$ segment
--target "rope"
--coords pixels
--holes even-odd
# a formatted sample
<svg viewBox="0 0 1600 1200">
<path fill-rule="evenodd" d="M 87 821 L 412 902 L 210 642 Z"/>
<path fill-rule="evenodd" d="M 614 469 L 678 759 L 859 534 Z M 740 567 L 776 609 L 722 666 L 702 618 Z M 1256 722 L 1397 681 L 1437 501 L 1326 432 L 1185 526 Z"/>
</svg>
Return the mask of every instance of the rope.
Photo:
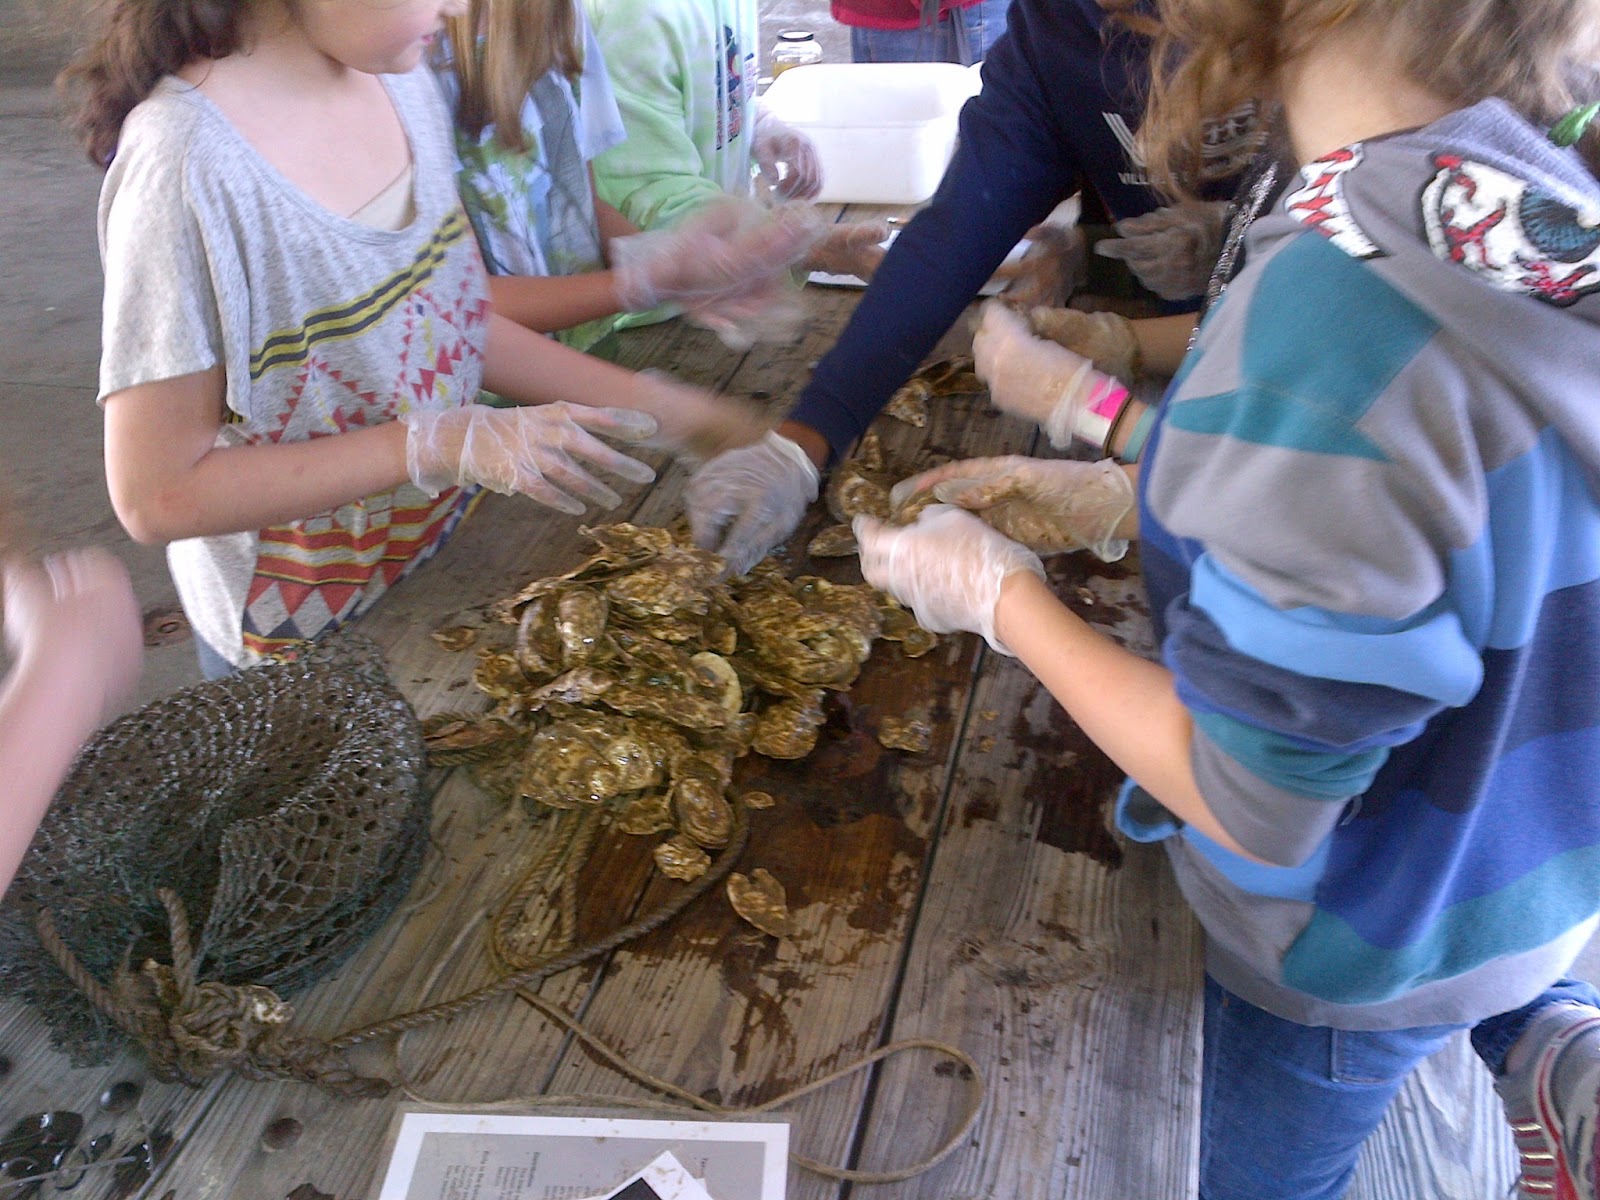
<svg viewBox="0 0 1600 1200">
<path fill-rule="evenodd" d="M 867 1171 L 831 1166 L 791 1151 L 789 1158 L 794 1164 L 823 1178 L 861 1184 L 884 1184 L 904 1181 L 929 1171 L 964 1143 L 981 1112 L 987 1086 L 977 1061 L 957 1047 L 931 1038 L 904 1039 L 882 1046 L 858 1060 L 761 1104 L 741 1107 L 719 1105 L 641 1069 L 596 1036 L 585 1025 L 538 994 L 520 990 L 518 996 L 552 1022 L 564 1028 L 621 1076 L 679 1102 L 665 1106 L 670 1110 L 701 1112 L 730 1117 L 759 1115 L 778 1109 L 893 1055 L 916 1050 L 928 1050 L 955 1060 L 964 1070 L 966 1097 L 964 1114 L 955 1130 L 933 1153 L 905 1167 L 884 1171 Z M 662 1106 L 634 1098 L 611 1095 L 574 1094 L 508 1097 L 493 1101 L 467 1103 L 440 1101 L 420 1093 L 407 1080 L 399 1061 L 403 1046 L 398 1040 L 394 1049 L 400 1089 L 414 1101 L 449 1111 L 481 1111 L 486 1109 L 588 1106 L 618 1106 L 649 1110 Z"/>
<path fill-rule="evenodd" d="M 743 805 L 735 805 L 731 838 L 704 873 L 655 910 L 583 946 L 570 945 L 576 925 L 575 877 L 601 827 L 598 809 L 563 821 L 574 827 L 555 836 L 490 923 L 490 958 L 518 968 L 464 995 L 348 1031 L 326 1040 L 295 1035 L 287 1029 L 294 1010 L 266 988 L 197 980 L 189 921 L 180 898 L 168 888 L 157 891 L 168 915 L 173 963 L 170 967 L 148 961 L 137 975 L 119 967 L 109 989 L 87 971 L 61 938 L 50 913 L 41 909 L 35 920 L 40 941 L 66 975 L 103 1012 L 147 1051 L 156 1077 L 197 1086 L 224 1069 L 251 1079 L 293 1078 L 335 1093 L 364 1099 L 387 1093 L 388 1081 L 355 1075 L 341 1052 L 367 1041 L 393 1039 L 399 1087 L 411 1098 L 444 1110 L 589 1104 L 651 1107 L 637 1100 L 618 1096 L 536 1096 L 465 1105 L 434 1101 L 411 1087 L 400 1062 L 405 1034 L 456 1016 L 509 991 L 563 1028 L 624 1077 L 677 1102 L 670 1107 L 725 1116 L 759 1115 L 790 1103 L 895 1054 L 921 1049 L 945 1055 L 965 1069 L 966 1108 L 958 1127 L 934 1153 L 906 1167 L 888 1171 L 863 1171 L 832 1166 L 791 1152 L 795 1165 L 827 1179 L 863 1184 L 897 1183 L 930 1170 L 963 1143 L 981 1112 L 986 1087 L 979 1065 L 960 1048 L 932 1039 L 904 1039 L 881 1047 L 856 1061 L 762 1104 L 744 1107 L 718 1105 L 635 1066 L 571 1016 L 529 989 L 534 985 L 661 927 L 730 873 L 749 840 L 749 821 Z M 556 865 L 561 864 L 560 950 L 530 961 L 510 946 L 509 928 Z"/>
<path fill-rule="evenodd" d="M 379 1038 L 390 1038 L 437 1021 L 449 1019 L 498 995 L 518 991 L 610 951 L 665 924 L 731 871 L 748 840 L 749 823 L 742 806 L 735 805 L 733 826 L 729 841 L 706 871 L 654 911 L 586 945 L 547 956 L 460 997 L 343 1033 L 328 1042 L 329 1048 L 344 1049 Z"/>
</svg>

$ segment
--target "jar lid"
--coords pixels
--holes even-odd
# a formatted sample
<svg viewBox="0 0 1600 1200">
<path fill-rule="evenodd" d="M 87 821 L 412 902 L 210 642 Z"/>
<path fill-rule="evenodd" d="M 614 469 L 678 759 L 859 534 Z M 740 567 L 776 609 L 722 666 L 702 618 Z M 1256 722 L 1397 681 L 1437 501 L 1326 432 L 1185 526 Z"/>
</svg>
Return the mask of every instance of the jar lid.
<svg viewBox="0 0 1600 1200">
<path fill-rule="evenodd" d="M 790 42 L 811 41 L 816 37 L 811 31 L 801 30 L 787 30 L 779 32 L 778 37 L 779 42 Z"/>
</svg>

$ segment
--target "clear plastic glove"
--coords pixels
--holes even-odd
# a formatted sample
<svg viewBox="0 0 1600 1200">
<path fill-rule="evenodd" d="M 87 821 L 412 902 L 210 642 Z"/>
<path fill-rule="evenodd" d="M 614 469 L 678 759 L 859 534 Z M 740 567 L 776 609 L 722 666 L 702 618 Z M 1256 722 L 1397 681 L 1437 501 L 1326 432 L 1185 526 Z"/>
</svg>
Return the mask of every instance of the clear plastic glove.
<svg viewBox="0 0 1600 1200">
<path fill-rule="evenodd" d="M 1125 556 L 1129 543 L 1121 527 L 1136 503 L 1134 489 L 1128 473 L 1109 458 L 1092 462 L 1035 459 L 1024 456 L 999 456 L 950 463 L 899 482 L 891 491 L 891 505 L 897 508 L 920 495 L 930 493 L 935 500 L 970 511 L 996 530 L 1042 556 L 1086 549 L 1110 563 Z"/>
<path fill-rule="evenodd" d="M 801 284 L 788 270 L 769 277 L 748 289 L 686 307 L 683 314 L 686 321 L 712 332 L 730 349 L 742 352 L 759 343 L 787 343 L 796 339 L 804 326 L 806 311 Z"/>
<path fill-rule="evenodd" d="M 798 443 L 773 431 L 753 445 L 734 449 L 711 459 L 693 475 L 686 486 L 685 497 L 692 537 L 697 546 L 719 552 L 727 561 L 731 575 L 743 575 L 797 528 L 808 506 L 818 495 L 821 474 Z"/>
<path fill-rule="evenodd" d="M 821 218 L 805 205 L 782 205 L 769 210 L 747 198 L 725 196 L 709 203 L 670 228 L 614 239 L 608 246 L 618 302 L 624 311 L 647 311 L 667 302 L 679 303 L 689 312 L 712 302 L 755 292 L 788 275 L 789 268 L 800 262 L 823 231 Z"/>
<path fill-rule="evenodd" d="M 813 142 L 801 132 L 770 114 L 764 107 L 757 107 L 751 153 L 762 181 L 774 194 L 785 199 L 808 200 L 815 198 L 821 191 L 823 174 L 820 156 Z"/>
<path fill-rule="evenodd" d="M 411 412 L 399 418 L 407 427 L 406 464 L 412 482 L 432 496 L 452 485 L 481 485 L 502 494 L 522 493 L 553 509 L 575 515 L 584 513 L 586 501 L 607 509 L 620 503 L 619 495 L 589 472 L 596 467 L 638 484 L 655 479 L 653 468 L 606 445 L 597 434 L 631 442 L 641 442 L 657 433 L 657 421 L 648 414 L 623 408 L 592 408 L 562 403 L 500 409 L 474 404 L 451 409 Z"/>
<path fill-rule="evenodd" d="M 1132 322 L 1119 314 L 1108 312 L 1086 312 L 1071 308 L 1035 307 L 1028 312 L 1029 323 L 1033 332 L 1092 362 L 1096 370 L 1120 380 L 1131 381 L 1139 375 L 1142 365 L 1142 355 Z"/>
<path fill-rule="evenodd" d="M 714 394 L 680 382 L 658 371 L 637 372 L 627 396 L 627 407 L 652 417 L 658 425 L 655 433 L 642 441 L 645 445 L 666 450 L 689 465 L 697 465 L 730 450 L 758 442 L 774 423 L 763 406 L 735 397 Z"/>
<path fill-rule="evenodd" d="M 1003 294 L 1007 301 L 1020 308 L 1063 305 L 1087 282 L 1087 238 L 1077 226 L 1042 224 L 1028 232 L 1029 247 L 1020 259 L 998 269 L 994 277 L 1005 282 Z"/>
<path fill-rule="evenodd" d="M 1120 237 L 1096 242 L 1096 254 L 1123 261 L 1145 287 L 1166 300 L 1182 300 L 1203 294 L 1222 247 L 1230 209 L 1228 202 L 1189 201 L 1116 222 L 1115 228 Z"/>
<path fill-rule="evenodd" d="M 891 227 L 885 220 L 833 224 L 812 249 L 805 263 L 807 270 L 842 276 L 853 276 L 869 282 L 886 253 L 883 243 L 890 237 Z"/>
<path fill-rule="evenodd" d="M 994 610 L 1004 578 L 1022 570 L 1046 578 L 1038 555 L 1002 535 L 977 518 L 955 507 L 939 504 L 925 509 L 913 525 L 895 527 L 866 515 L 858 515 L 852 523 L 865 579 L 912 609 L 920 625 L 936 633 L 967 631 L 982 634 L 991 648 L 1004 655 L 1012 653 L 994 636 Z"/>
<path fill-rule="evenodd" d="M 1026 319 L 1005 305 L 992 300 L 986 303 L 972 344 L 976 373 L 988 386 L 993 403 L 1002 410 L 1038 423 L 1056 448 L 1067 448 L 1078 428 L 1093 425 L 1090 414 L 1124 385 L 1095 369 L 1091 360 L 1034 335 Z"/>
<path fill-rule="evenodd" d="M 118 710 L 131 693 L 142 667 L 143 639 L 139 607 L 126 569 L 118 559 L 102 549 L 84 548 L 46 557 L 37 563 L 18 557 L 3 562 L 3 619 L 6 644 L 17 670 L 36 667 L 74 689 L 75 700 L 83 711 L 98 705 L 93 725 Z"/>
</svg>

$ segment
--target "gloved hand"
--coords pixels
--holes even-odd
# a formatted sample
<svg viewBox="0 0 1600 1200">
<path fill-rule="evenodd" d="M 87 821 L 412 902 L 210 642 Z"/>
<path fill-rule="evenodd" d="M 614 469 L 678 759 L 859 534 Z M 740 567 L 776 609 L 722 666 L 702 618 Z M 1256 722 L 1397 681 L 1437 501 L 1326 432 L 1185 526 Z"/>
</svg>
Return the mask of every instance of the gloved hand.
<svg viewBox="0 0 1600 1200">
<path fill-rule="evenodd" d="M 1119 535 L 1119 527 L 1135 505 L 1135 494 L 1129 474 L 1109 458 L 1092 462 L 1036 459 L 1024 456 L 997 456 L 949 463 L 900 482 L 891 491 L 891 504 L 897 508 L 919 494 L 930 493 L 938 501 L 970 511 L 996 530 L 1042 556 L 1087 549 L 1106 562 L 1116 561 L 1126 554 L 1129 540 Z"/>
<path fill-rule="evenodd" d="M 885 220 L 833 224 L 813 247 L 805 263 L 807 270 L 830 274 L 854 276 L 869 282 L 886 252 L 882 244 L 890 237 L 891 227 Z"/>
<path fill-rule="evenodd" d="M 46 557 L 39 563 L 16 557 L 3 562 L 4 637 L 16 669 L 37 668 L 73 690 L 78 709 L 88 713 L 93 725 L 111 714 L 129 697 L 142 667 L 143 641 L 139 607 L 126 569 L 118 559 L 102 549 L 84 548 Z"/>
<path fill-rule="evenodd" d="M 635 373 L 627 397 L 627 407 L 656 420 L 657 432 L 643 440 L 646 445 L 667 450 L 690 465 L 697 465 L 730 450 L 757 442 L 773 425 L 763 406 L 734 396 L 718 395 L 682 383 L 656 370 Z"/>
<path fill-rule="evenodd" d="M 1092 362 L 1096 370 L 1121 380 L 1132 381 L 1138 377 L 1142 364 L 1141 350 L 1131 320 L 1112 312 L 1086 312 L 1069 308 L 1035 307 L 1028 312 L 1029 323 L 1033 332 Z"/>
<path fill-rule="evenodd" d="M 692 312 L 697 306 L 753 292 L 787 278 L 789 268 L 800 262 L 823 231 L 821 218 L 805 205 L 784 205 L 769 210 L 746 198 L 726 196 L 710 202 L 670 228 L 635 234 L 610 241 L 609 252 L 618 303 L 624 311 L 648 311 L 665 302 L 677 302 Z"/>
<path fill-rule="evenodd" d="M 1031 229 L 1027 236 L 1030 244 L 1019 261 L 1001 266 L 994 277 L 1006 281 L 1002 295 L 1015 307 L 1054 306 L 1064 305 L 1087 281 L 1087 239 L 1078 227 L 1043 224 Z"/>
<path fill-rule="evenodd" d="M 717 551 L 727 559 L 731 575 L 743 575 L 798 526 L 808 505 L 817 499 L 821 474 L 798 443 L 773 431 L 758 443 L 728 451 L 710 460 L 693 475 L 686 486 L 685 499 L 693 540 L 697 546 Z"/>
<path fill-rule="evenodd" d="M 1004 578 L 1022 570 L 1044 579 L 1044 570 L 1038 556 L 959 508 L 939 504 L 925 509 L 913 525 L 894 527 L 867 515 L 858 515 L 851 525 L 858 543 L 861 568 L 867 582 L 887 592 L 912 609 L 920 625 L 934 632 L 972 631 L 981 634 L 993 650 L 1010 656 L 1011 652 L 994 637 L 994 610 Z"/>
<path fill-rule="evenodd" d="M 399 419 L 407 426 L 406 465 L 413 484 L 433 496 L 449 486 L 478 484 L 503 494 L 522 493 L 551 508 L 575 515 L 585 512 L 585 500 L 607 509 L 620 503 L 620 497 L 585 468 L 599 468 L 639 484 L 656 478 L 653 469 L 599 441 L 599 434 L 631 442 L 643 441 L 658 432 L 653 416 L 623 408 L 591 408 L 563 403 L 500 409 L 474 404 L 449 409 L 408 412 Z"/>
<path fill-rule="evenodd" d="M 984 305 L 980 326 L 972 341 L 976 374 L 987 383 L 993 403 L 1002 410 L 1038 423 L 1054 447 L 1067 448 L 1076 432 L 1097 425 L 1092 414 L 1125 388 L 1116 379 L 1095 370 L 1092 361 L 1033 334 L 1024 317 L 992 299 Z"/>
<path fill-rule="evenodd" d="M 823 178 L 820 156 L 814 144 L 807 136 L 770 114 L 765 108 L 757 105 L 751 151 L 762 182 L 783 199 L 810 200 L 820 194 Z"/>
<path fill-rule="evenodd" d="M 1181 300 L 1203 294 L 1222 247 L 1231 207 L 1227 202 L 1189 201 L 1116 222 L 1117 238 L 1098 241 L 1095 248 L 1101 256 L 1122 260 L 1145 287 L 1166 300 Z"/>
</svg>

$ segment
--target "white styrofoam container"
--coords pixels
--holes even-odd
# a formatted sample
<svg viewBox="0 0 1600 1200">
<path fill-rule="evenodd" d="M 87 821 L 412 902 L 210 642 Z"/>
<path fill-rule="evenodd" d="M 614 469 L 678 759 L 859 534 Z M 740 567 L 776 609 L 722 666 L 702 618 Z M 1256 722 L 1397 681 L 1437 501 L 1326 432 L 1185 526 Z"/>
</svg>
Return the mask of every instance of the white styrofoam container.
<svg viewBox="0 0 1600 1200">
<path fill-rule="evenodd" d="M 792 67 L 781 72 L 765 93 L 762 103 L 774 116 L 806 134 L 817 147 L 824 172 L 819 202 L 916 204 L 932 196 L 955 148 L 958 110 L 980 89 L 978 68 L 946 63 L 825 63 Z"/>
</svg>

